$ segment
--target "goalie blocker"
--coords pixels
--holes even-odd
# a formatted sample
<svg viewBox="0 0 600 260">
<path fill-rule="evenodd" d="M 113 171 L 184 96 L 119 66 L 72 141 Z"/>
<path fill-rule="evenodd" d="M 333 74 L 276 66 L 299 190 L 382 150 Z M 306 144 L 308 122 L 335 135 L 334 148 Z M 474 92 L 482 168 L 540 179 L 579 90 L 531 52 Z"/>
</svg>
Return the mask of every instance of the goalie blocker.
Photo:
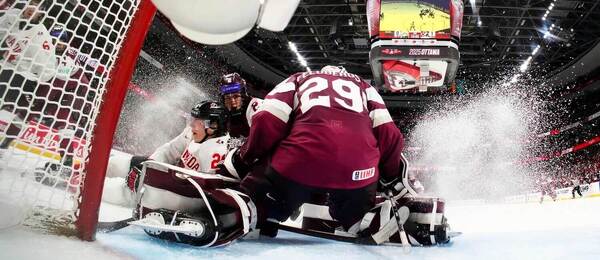
<svg viewBox="0 0 600 260">
<path fill-rule="evenodd" d="M 148 161 L 144 163 L 140 180 L 141 185 L 136 188 L 136 194 L 138 205 L 134 211 L 135 220 L 129 224 L 143 228 L 147 235 L 176 242 L 205 247 L 223 246 L 249 234 L 256 234 L 260 233 L 256 225 L 258 220 L 256 207 L 249 196 L 236 190 L 240 180 L 215 174 L 205 174 L 154 161 Z M 341 225 L 329 215 L 329 209 L 325 202 L 316 204 L 304 204 L 302 230 L 282 228 L 294 232 L 339 240 L 370 244 L 401 243 L 403 231 L 411 245 L 432 245 L 448 242 L 451 234 L 447 232 L 448 225 L 444 216 L 444 201 L 436 198 L 418 198 L 408 183 L 405 169 L 399 179 L 386 183 L 380 182 L 380 188 L 394 190 L 393 195 L 388 197 L 378 196 L 375 206 L 358 222 L 348 230 L 335 229 Z M 265 234 L 276 235 L 276 231 L 268 230 Z M 272 230 L 273 225 L 267 227 Z"/>
</svg>

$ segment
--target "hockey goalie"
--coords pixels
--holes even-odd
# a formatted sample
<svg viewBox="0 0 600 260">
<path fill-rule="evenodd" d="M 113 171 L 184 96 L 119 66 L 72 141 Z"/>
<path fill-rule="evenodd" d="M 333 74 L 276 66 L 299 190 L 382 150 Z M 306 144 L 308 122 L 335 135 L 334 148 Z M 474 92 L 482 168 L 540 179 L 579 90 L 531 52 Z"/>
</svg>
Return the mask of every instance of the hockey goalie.
<svg viewBox="0 0 600 260">
<path fill-rule="evenodd" d="M 351 242 L 367 244 L 399 243 L 405 246 L 416 245 L 430 245 L 449 242 L 447 226 L 444 216 L 444 201 L 436 198 L 418 198 L 408 184 L 405 162 L 402 157 L 403 137 L 394 123 L 377 91 L 360 77 L 335 66 L 326 66 L 322 70 L 295 74 L 276 86 L 267 96 L 251 119 L 250 135 L 241 147 L 228 152 L 222 167 L 217 171 L 179 167 L 153 160 L 143 162 L 140 172 L 134 180 L 130 177 L 129 185 L 134 191 L 136 204 L 132 225 L 140 227 L 149 235 L 163 239 L 205 247 L 223 246 L 240 238 L 258 235 L 276 236 L 278 229 Z M 282 222 L 296 214 L 304 203 L 303 229 L 283 226 Z M 324 195 L 322 200 L 314 200 L 315 195 Z"/>
</svg>

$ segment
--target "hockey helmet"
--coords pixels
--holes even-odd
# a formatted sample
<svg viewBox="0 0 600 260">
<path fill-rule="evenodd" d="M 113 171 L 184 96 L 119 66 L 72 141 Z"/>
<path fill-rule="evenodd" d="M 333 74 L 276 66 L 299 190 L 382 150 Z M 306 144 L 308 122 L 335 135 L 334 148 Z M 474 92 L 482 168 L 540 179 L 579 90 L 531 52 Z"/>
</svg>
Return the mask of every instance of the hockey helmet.
<svg viewBox="0 0 600 260">
<path fill-rule="evenodd" d="M 230 73 L 232 74 L 227 74 L 221 77 L 220 82 L 219 92 L 221 96 L 234 93 L 241 93 L 242 95 L 246 95 L 246 86 L 247 88 L 246 81 L 237 73 Z"/>
<path fill-rule="evenodd" d="M 216 133 L 213 135 L 219 136 L 224 134 L 225 130 L 225 111 L 221 104 L 215 101 L 204 101 L 192 107 L 191 114 L 192 118 L 198 119 L 205 120 L 205 128 L 210 128 L 216 122 L 216 129 L 212 128 Z"/>
<path fill-rule="evenodd" d="M 54 25 L 50 32 L 50 35 L 53 37 L 58 39 L 63 42 L 69 42 L 70 38 L 71 38 L 70 34 L 63 25 L 57 24 L 55 25 Z"/>
</svg>

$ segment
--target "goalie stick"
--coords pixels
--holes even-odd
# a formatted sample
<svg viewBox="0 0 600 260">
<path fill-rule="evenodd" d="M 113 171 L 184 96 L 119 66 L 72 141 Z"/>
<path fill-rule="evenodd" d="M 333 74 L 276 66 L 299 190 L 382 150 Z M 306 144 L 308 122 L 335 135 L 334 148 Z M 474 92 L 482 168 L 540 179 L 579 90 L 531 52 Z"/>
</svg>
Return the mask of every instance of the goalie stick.
<svg viewBox="0 0 600 260">
<path fill-rule="evenodd" d="M 122 229 L 128 226 L 129 226 L 129 222 L 136 220 L 132 217 L 133 218 L 128 218 L 123 220 L 108 222 L 98 222 L 97 228 L 97 232 L 102 233 L 108 233 Z"/>
<path fill-rule="evenodd" d="M 328 232 L 321 231 L 309 229 L 304 229 L 287 225 L 279 224 L 279 229 L 294 233 L 300 234 L 308 236 L 320 238 L 342 242 L 358 244 L 367 245 L 377 245 L 371 237 L 364 237 L 346 236 L 338 235 Z M 453 238 L 462 235 L 462 232 L 448 232 L 447 234 L 449 238 Z M 388 242 L 383 243 L 378 245 L 400 246 L 404 246 L 400 243 Z"/>
</svg>

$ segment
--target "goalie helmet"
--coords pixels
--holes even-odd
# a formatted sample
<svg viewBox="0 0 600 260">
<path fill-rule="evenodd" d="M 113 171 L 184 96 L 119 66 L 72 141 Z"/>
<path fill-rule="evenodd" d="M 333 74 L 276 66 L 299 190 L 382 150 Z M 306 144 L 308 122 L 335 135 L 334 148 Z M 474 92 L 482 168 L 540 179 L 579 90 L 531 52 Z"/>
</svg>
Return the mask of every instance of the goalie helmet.
<svg viewBox="0 0 600 260">
<path fill-rule="evenodd" d="M 212 136 L 222 136 L 225 132 L 225 111 L 223 107 L 218 102 L 214 101 L 204 101 L 192 107 L 191 114 L 192 118 L 198 119 L 205 120 L 205 128 L 212 128 L 215 132 Z M 216 129 L 210 126 L 215 126 L 216 123 Z"/>
</svg>

